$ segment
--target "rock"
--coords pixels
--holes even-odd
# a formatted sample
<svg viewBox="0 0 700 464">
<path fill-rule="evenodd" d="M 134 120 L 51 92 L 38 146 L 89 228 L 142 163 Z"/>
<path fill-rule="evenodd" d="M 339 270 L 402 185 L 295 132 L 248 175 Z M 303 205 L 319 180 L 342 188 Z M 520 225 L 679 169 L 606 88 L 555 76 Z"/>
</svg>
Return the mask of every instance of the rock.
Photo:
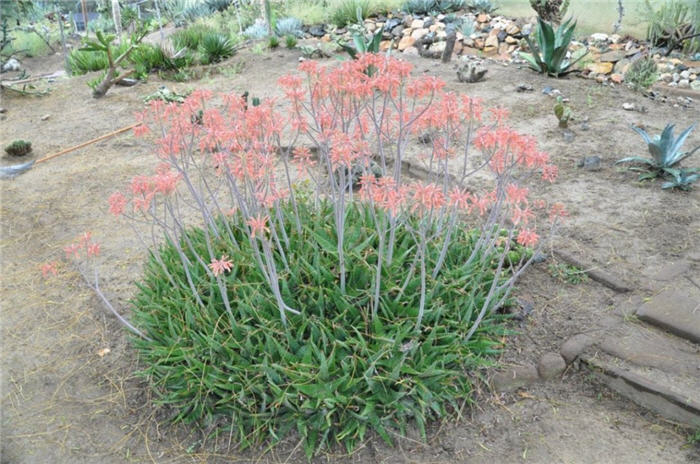
<svg viewBox="0 0 700 464">
<path fill-rule="evenodd" d="M 624 80 L 624 78 L 622 74 L 613 74 L 610 76 L 610 80 L 615 83 L 617 84 L 621 84 Z"/>
<path fill-rule="evenodd" d="M 611 42 L 614 44 L 618 44 L 622 39 L 622 37 L 618 34 L 612 34 L 610 37 Z"/>
<path fill-rule="evenodd" d="M 495 35 L 489 35 L 486 39 L 486 40 L 484 44 L 485 47 L 498 47 L 499 45 L 498 37 Z"/>
<path fill-rule="evenodd" d="M 512 36 L 511 37 L 510 35 L 505 38 L 505 43 L 512 45 L 518 43 L 518 40 Z"/>
<path fill-rule="evenodd" d="M 19 71 L 21 66 L 20 62 L 16 59 L 15 58 L 11 58 L 5 62 L 2 67 L 2 72 L 17 71 Z"/>
<path fill-rule="evenodd" d="M 391 48 L 392 48 L 393 42 L 394 41 L 388 40 L 384 40 L 386 41 L 381 41 L 379 47 L 380 52 L 385 52 Z"/>
<path fill-rule="evenodd" d="M 398 50 L 403 52 L 404 51 L 408 48 L 413 47 L 416 41 L 416 39 L 411 36 L 404 36 L 399 42 L 398 46 Z"/>
<path fill-rule="evenodd" d="M 596 42 L 607 42 L 608 40 L 608 35 L 603 33 L 595 33 L 590 36 L 591 41 Z"/>
<path fill-rule="evenodd" d="M 632 60 L 625 58 L 615 63 L 613 71 L 615 74 L 619 74 L 624 75 L 632 64 Z"/>
<path fill-rule="evenodd" d="M 685 70 L 680 73 L 680 78 L 683 79 L 690 79 L 690 76 L 691 74 L 689 70 Z"/>
<path fill-rule="evenodd" d="M 562 133 L 563 138 L 566 143 L 572 143 L 575 138 L 575 133 L 569 129 L 565 129 Z"/>
<path fill-rule="evenodd" d="M 323 37 L 326 33 L 325 26 L 323 25 L 314 25 L 309 28 L 309 34 L 315 37 L 319 38 Z"/>
<path fill-rule="evenodd" d="M 672 289 L 661 292 L 643 304 L 636 312 L 637 318 L 667 330 L 694 343 L 700 343 L 700 313 L 697 309 L 697 305 L 700 300 L 699 291 L 695 292 Z"/>
<path fill-rule="evenodd" d="M 560 349 L 560 353 L 567 364 L 572 363 L 583 351 L 594 343 L 594 339 L 588 335 L 581 333 L 573 336 L 563 343 Z"/>
<path fill-rule="evenodd" d="M 446 42 L 442 41 L 440 42 L 436 42 L 432 44 L 429 48 L 429 52 L 434 55 L 442 55 L 442 54 L 445 50 L 446 46 Z"/>
<path fill-rule="evenodd" d="M 490 15 L 482 13 L 477 16 L 477 22 L 481 23 L 483 23 L 481 24 L 490 22 L 491 18 Z"/>
<path fill-rule="evenodd" d="M 457 77 L 459 82 L 468 83 L 473 83 L 478 82 L 483 79 L 488 70 L 477 64 L 472 62 L 466 62 L 459 66 L 457 73 Z"/>
<path fill-rule="evenodd" d="M 679 82 L 681 78 L 680 75 L 680 73 L 673 73 L 673 76 L 672 81 L 675 83 Z"/>
<path fill-rule="evenodd" d="M 687 79 L 681 79 L 678 83 L 678 88 L 683 89 L 689 89 L 690 87 L 690 81 Z"/>
<path fill-rule="evenodd" d="M 116 85 L 126 87 L 131 87 L 137 84 L 138 84 L 139 80 L 137 79 L 129 78 L 125 78 L 116 82 Z"/>
<path fill-rule="evenodd" d="M 587 156 L 578 161 L 578 167 L 588 171 L 597 171 L 601 170 L 601 158 L 597 156 Z"/>
<path fill-rule="evenodd" d="M 532 85 L 524 83 L 520 83 L 516 88 L 516 91 L 519 92 L 529 92 L 534 91 L 534 89 Z"/>
<path fill-rule="evenodd" d="M 402 22 L 400 19 L 396 18 L 390 18 L 385 22 L 384 27 L 385 30 L 393 33 L 395 28 L 401 26 Z"/>
<path fill-rule="evenodd" d="M 405 26 L 399 25 L 391 30 L 391 37 L 396 38 L 398 38 L 402 36 L 403 35 L 404 27 Z"/>
<path fill-rule="evenodd" d="M 540 378 L 547 380 L 555 377 L 561 375 L 566 368 L 566 363 L 564 359 L 560 354 L 553 352 L 546 352 L 541 358 L 537 366 L 537 370 Z"/>
<path fill-rule="evenodd" d="M 413 29 L 420 29 L 424 28 L 424 22 L 425 21 L 416 19 L 411 22 L 410 27 Z"/>
<path fill-rule="evenodd" d="M 593 73 L 606 75 L 612 72 L 614 66 L 612 62 L 599 62 L 597 63 L 592 63 L 587 66 L 587 69 Z"/>
<path fill-rule="evenodd" d="M 429 28 L 435 24 L 433 19 L 432 17 L 428 17 L 424 19 L 422 27 L 425 28 Z"/>
<path fill-rule="evenodd" d="M 43 121 L 45 121 L 49 119 L 50 118 L 50 114 L 46 114 L 42 116 L 41 116 L 40 120 Z"/>
<path fill-rule="evenodd" d="M 659 76 L 659 80 L 663 81 L 664 82 L 669 83 L 673 81 L 673 75 L 670 73 L 663 73 Z"/>
<path fill-rule="evenodd" d="M 419 51 L 416 47 L 412 46 L 407 48 L 402 52 L 406 55 L 409 56 L 419 56 Z"/>
<path fill-rule="evenodd" d="M 622 106 L 623 110 L 628 111 L 634 111 L 636 108 L 635 104 L 633 103 L 624 102 Z"/>
<path fill-rule="evenodd" d="M 532 365 L 525 366 L 517 366 L 494 374 L 492 378 L 492 383 L 496 391 L 501 392 L 511 392 L 519 388 L 533 384 L 539 380 L 538 372 L 536 367 Z"/>
<path fill-rule="evenodd" d="M 483 52 L 484 55 L 487 56 L 494 56 L 498 54 L 498 48 L 496 47 L 484 47 Z"/>
<path fill-rule="evenodd" d="M 690 85 L 690 86 L 692 90 L 700 92 L 700 80 L 694 80 Z"/>
<path fill-rule="evenodd" d="M 424 29 L 420 28 L 422 29 L 416 29 L 411 33 L 411 37 L 415 40 L 419 40 L 429 34 L 429 30 L 428 29 Z"/>
<path fill-rule="evenodd" d="M 0 114 L 3 114 L 7 112 L 6 108 L 2 107 L 0 107 Z"/>
<path fill-rule="evenodd" d="M 515 23 L 511 23 L 510 25 L 506 27 L 505 31 L 508 35 L 515 36 L 521 33 L 520 29 Z"/>
<path fill-rule="evenodd" d="M 625 58 L 625 53 L 621 51 L 611 51 L 601 55 L 599 59 L 602 62 L 610 62 L 614 63 L 619 61 Z"/>
</svg>

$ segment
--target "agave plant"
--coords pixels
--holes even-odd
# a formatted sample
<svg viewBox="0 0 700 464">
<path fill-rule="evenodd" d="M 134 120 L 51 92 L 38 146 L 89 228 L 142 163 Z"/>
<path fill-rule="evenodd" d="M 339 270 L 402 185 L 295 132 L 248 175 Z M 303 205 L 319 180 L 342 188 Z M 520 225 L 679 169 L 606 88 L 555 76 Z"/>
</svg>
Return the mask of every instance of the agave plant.
<svg viewBox="0 0 700 464">
<path fill-rule="evenodd" d="M 218 33 L 209 33 L 204 36 L 199 46 L 199 51 L 201 55 L 202 64 L 207 64 L 216 63 L 232 56 L 235 52 L 235 47 L 232 41 L 227 37 Z"/>
<path fill-rule="evenodd" d="M 363 32 L 358 31 L 353 34 L 353 39 L 354 47 L 339 41 L 339 45 L 349 54 L 352 59 L 356 59 L 359 54 L 368 53 L 378 53 L 383 33 L 383 27 L 377 30 L 373 35 L 368 38 Z"/>
<path fill-rule="evenodd" d="M 554 77 L 558 77 L 572 71 L 574 65 L 584 57 L 588 52 L 587 48 L 582 48 L 574 52 L 569 60 L 567 54 L 576 25 L 571 19 L 565 21 L 555 32 L 551 25 L 538 17 L 537 40 L 537 46 L 532 42 L 529 36 L 525 37 L 532 53 L 520 53 L 521 57 L 527 61 L 531 68 L 541 73 L 545 73 Z"/>
<path fill-rule="evenodd" d="M 647 144 L 651 158 L 645 158 L 634 156 L 621 159 L 616 163 L 639 163 L 645 165 L 651 171 L 640 175 L 640 180 L 648 179 L 661 176 L 665 174 L 669 174 L 674 177 L 680 174 L 678 169 L 673 168 L 682 161 L 687 158 L 700 148 L 699 146 L 690 151 L 686 152 L 681 151 L 681 147 L 694 128 L 694 125 L 689 127 L 676 138 L 673 135 L 675 125 L 671 124 L 667 124 L 661 134 L 651 138 L 643 129 L 633 126 L 632 128 L 639 133 Z"/>
<path fill-rule="evenodd" d="M 672 180 L 662 183 L 662 189 L 672 189 L 676 188 L 682 190 L 689 190 L 692 188 L 692 184 L 700 178 L 700 169 L 696 168 L 689 169 L 668 169 L 665 171 L 672 176 Z"/>
</svg>

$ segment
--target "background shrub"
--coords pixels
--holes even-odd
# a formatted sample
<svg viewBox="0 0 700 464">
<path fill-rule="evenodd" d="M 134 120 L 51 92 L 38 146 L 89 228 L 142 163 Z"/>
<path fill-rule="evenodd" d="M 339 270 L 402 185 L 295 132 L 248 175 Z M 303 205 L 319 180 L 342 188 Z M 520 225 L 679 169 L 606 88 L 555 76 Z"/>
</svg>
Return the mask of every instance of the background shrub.
<svg viewBox="0 0 700 464">
<path fill-rule="evenodd" d="M 331 13 L 331 20 L 337 27 L 344 27 L 350 24 L 358 23 L 358 19 L 365 19 L 370 16 L 371 10 L 370 0 L 336 0 L 330 5 Z"/>
</svg>

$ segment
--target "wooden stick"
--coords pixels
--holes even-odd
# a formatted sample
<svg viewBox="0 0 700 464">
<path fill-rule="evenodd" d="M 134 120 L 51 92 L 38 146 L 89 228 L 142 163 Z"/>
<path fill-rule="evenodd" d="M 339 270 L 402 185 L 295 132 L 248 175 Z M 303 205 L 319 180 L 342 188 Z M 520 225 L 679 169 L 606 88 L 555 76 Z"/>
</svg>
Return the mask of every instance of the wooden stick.
<svg viewBox="0 0 700 464">
<path fill-rule="evenodd" d="M 63 150 L 59 152 L 52 154 L 37 160 L 35 164 L 39 164 L 41 163 L 60 156 L 84 147 L 91 144 L 98 142 L 127 131 L 141 125 L 141 123 L 136 123 L 131 125 L 117 130 L 80 144 Z"/>
</svg>

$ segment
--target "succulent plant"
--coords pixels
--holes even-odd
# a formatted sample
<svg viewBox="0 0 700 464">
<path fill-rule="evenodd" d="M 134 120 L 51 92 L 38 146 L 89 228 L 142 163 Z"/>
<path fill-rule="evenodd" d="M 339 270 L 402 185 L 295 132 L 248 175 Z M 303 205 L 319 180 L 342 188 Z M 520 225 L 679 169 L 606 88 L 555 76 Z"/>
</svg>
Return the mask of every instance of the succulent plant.
<svg viewBox="0 0 700 464">
<path fill-rule="evenodd" d="M 699 146 L 690 151 L 686 152 L 681 151 L 681 147 L 694 128 L 694 125 L 689 127 L 676 138 L 673 135 L 675 124 L 667 124 L 661 134 L 651 138 L 647 132 L 640 128 L 633 126 L 633 130 L 640 134 L 647 145 L 652 158 L 645 158 L 634 156 L 621 159 L 616 163 L 637 163 L 645 165 L 651 172 L 644 173 L 640 176 L 640 180 L 658 177 L 668 173 L 673 176 L 677 169 L 672 169 L 679 163 L 690 156 L 696 151 L 700 149 Z"/>
<path fill-rule="evenodd" d="M 574 65 L 584 57 L 589 51 L 585 48 L 577 49 L 567 60 L 567 52 L 572 39 L 576 24 L 569 19 L 558 27 L 556 32 L 551 25 L 538 17 L 538 27 L 536 33 L 537 46 L 533 43 L 529 36 L 525 38 L 532 53 L 520 53 L 521 58 L 527 61 L 530 67 L 538 72 L 547 74 L 554 77 L 558 77 L 572 71 Z"/>
<path fill-rule="evenodd" d="M 700 169 L 696 168 L 692 168 L 690 169 L 667 169 L 666 172 L 671 175 L 672 179 L 673 180 L 662 183 L 662 189 L 672 189 L 689 190 L 692 188 L 692 184 L 700 178 Z"/>
<path fill-rule="evenodd" d="M 22 140 L 15 140 L 9 145 L 5 148 L 6 154 L 13 156 L 24 156 L 32 151 L 31 142 Z"/>
</svg>

